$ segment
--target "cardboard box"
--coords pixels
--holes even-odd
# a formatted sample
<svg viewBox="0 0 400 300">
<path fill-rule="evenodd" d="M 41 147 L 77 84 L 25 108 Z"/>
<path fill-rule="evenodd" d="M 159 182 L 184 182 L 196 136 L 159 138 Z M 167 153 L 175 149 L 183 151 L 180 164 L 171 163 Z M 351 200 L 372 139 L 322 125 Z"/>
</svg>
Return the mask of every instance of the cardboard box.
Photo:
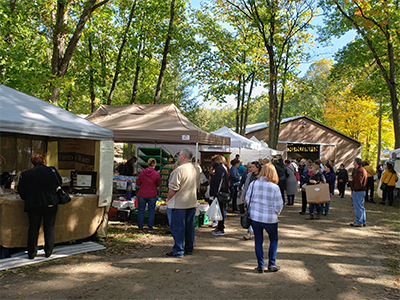
<svg viewBox="0 0 400 300">
<path fill-rule="evenodd" d="M 306 189 L 306 193 L 307 203 L 316 204 L 329 202 L 331 201 L 329 189 L 329 184 L 318 184 L 316 185 L 307 185 L 305 189 Z"/>
</svg>

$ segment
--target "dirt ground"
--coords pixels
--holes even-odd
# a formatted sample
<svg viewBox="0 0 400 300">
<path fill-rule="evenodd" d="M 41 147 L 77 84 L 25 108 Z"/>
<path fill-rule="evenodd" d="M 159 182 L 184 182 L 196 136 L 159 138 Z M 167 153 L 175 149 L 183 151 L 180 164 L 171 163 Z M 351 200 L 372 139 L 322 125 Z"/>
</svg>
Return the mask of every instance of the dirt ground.
<svg viewBox="0 0 400 300">
<path fill-rule="evenodd" d="M 279 220 L 279 238 L 277 263 L 281 268 L 280 272 L 259 274 L 253 270 L 257 265 L 254 250 L 254 240 L 246 241 L 242 238 L 246 231 L 239 226 L 239 215 L 228 214 L 226 236 L 214 237 L 207 226 L 196 229 L 195 249 L 193 255 L 180 258 L 169 258 L 164 255 L 170 251 L 173 244 L 173 237 L 163 234 L 137 234 L 135 226 L 128 225 L 127 230 L 135 236 L 135 240 L 128 239 L 117 249 L 112 247 L 112 240 L 104 244 L 109 246 L 107 250 L 83 254 L 8 271 L 0 276 L 0 299 L 223 299 L 400 299 L 399 256 L 400 233 L 387 228 L 383 220 L 389 216 L 399 217 L 399 205 L 391 207 L 367 203 L 367 228 L 353 228 L 348 225 L 355 220 L 349 193 L 343 198 L 333 196 L 330 215 L 314 221 L 305 220 L 305 216 L 299 215 L 301 199 L 298 193 L 294 206 L 285 206 Z M 268 240 L 264 240 L 264 250 L 267 257 Z"/>
</svg>

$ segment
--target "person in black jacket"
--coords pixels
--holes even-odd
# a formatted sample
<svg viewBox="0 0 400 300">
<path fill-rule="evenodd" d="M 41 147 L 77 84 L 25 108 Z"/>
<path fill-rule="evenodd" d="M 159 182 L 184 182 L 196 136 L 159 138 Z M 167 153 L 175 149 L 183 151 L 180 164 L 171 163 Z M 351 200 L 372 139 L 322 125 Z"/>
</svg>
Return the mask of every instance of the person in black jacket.
<svg viewBox="0 0 400 300">
<path fill-rule="evenodd" d="M 228 173 L 226 168 L 223 164 L 223 159 L 221 155 L 216 155 L 212 157 L 211 162 L 214 171 L 211 176 L 210 187 L 210 197 L 218 197 L 219 203 L 220 208 L 223 219 L 219 221 L 216 229 L 212 231 L 212 235 L 221 236 L 225 235 L 224 228 L 225 228 L 224 224 L 224 220 L 226 216 L 226 203 L 220 202 L 219 192 L 229 192 L 229 178 Z"/>
<path fill-rule="evenodd" d="M 278 185 L 280 189 L 283 201 L 283 204 L 285 204 L 285 196 L 284 196 L 286 188 L 286 179 L 289 175 L 289 174 L 286 167 L 283 162 L 283 160 L 282 158 L 276 159 L 276 157 L 273 161 L 273 165 L 275 166 L 279 179 Z"/>
<path fill-rule="evenodd" d="M 24 211 L 28 213 L 29 222 L 28 239 L 28 253 L 29 259 L 34 259 L 37 253 L 37 242 L 41 223 L 43 218 L 45 244 L 44 248 L 46 257 L 50 257 L 53 251 L 54 246 L 55 224 L 57 211 L 58 199 L 56 192 L 58 185 L 56 175 L 61 183 L 61 177 L 57 171 L 53 172 L 50 167 L 45 166 L 45 159 L 43 155 L 37 153 L 32 156 L 31 161 L 34 166 L 32 169 L 27 170 L 22 173 L 18 186 L 18 193 L 25 202 Z"/>
<path fill-rule="evenodd" d="M 343 198 L 345 193 L 345 188 L 349 179 L 347 170 L 345 169 L 345 165 L 342 163 L 336 173 L 337 175 L 338 182 L 337 183 L 337 187 L 339 191 L 339 197 Z"/>
</svg>

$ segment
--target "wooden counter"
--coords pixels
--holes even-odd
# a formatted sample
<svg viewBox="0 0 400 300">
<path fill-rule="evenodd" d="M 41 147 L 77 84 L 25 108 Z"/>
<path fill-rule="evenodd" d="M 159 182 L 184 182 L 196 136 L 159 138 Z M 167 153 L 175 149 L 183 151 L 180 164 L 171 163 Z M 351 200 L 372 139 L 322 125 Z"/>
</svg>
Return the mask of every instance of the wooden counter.
<svg viewBox="0 0 400 300">
<path fill-rule="evenodd" d="M 104 207 L 98 207 L 98 194 L 78 197 L 71 197 L 71 202 L 66 205 L 59 205 L 57 215 L 55 227 L 55 243 L 59 243 L 74 240 L 86 238 L 94 234 L 102 221 L 104 211 Z M 11 195 L 9 196 L 0 197 L 0 245 L 5 248 L 27 247 L 27 240 L 29 223 L 27 214 L 24 210 L 24 201 L 20 199 L 16 199 L 17 195 Z M 43 227 L 41 227 L 38 241 L 38 245 L 44 245 Z"/>
</svg>

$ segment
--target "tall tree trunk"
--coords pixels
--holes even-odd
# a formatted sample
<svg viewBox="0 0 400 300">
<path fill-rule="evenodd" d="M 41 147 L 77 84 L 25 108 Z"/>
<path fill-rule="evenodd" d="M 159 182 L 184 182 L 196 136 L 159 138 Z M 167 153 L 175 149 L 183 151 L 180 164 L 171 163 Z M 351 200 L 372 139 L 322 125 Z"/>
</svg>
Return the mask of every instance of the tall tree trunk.
<svg viewBox="0 0 400 300">
<path fill-rule="evenodd" d="M 136 6 L 137 0 L 135 0 L 131 8 L 130 14 L 128 20 L 128 22 L 124 32 L 121 45 L 119 51 L 116 63 L 115 72 L 112 84 L 107 101 L 107 105 L 111 105 L 113 95 L 120 72 L 120 65 L 123 52 L 125 44 L 126 44 L 127 37 L 132 21 Z"/>
<path fill-rule="evenodd" d="M 379 117 L 378 134 L 378 147 L 377 152 L 378 150 L 377 157 L 377 164 L 376 166 L 378 167 L 380 162 L 381 148 L 381 139 L 382 121 L 382 95 L 380 96 L 379 111 Z"/>
<path fill-rule="evenodd" d="M 91 104 L 91 112 L 93 113 L 95 109 L 95 98 L 94 85 L 93 66 L 93 51 L 92 46 L 91 39 L 89 36 L 88 40 L 89 56 L 90 63 L 89 72 L 89 85 Z"/>
<path fill-rule="evenodd" d="M 244 112 L 245 94 L 245 90 L 246 84 L 245 75 L 241 75 L 243 76 L 242 89 L 241 101 L 240 110 L 240 128 L 239 133 L 240 135 L 244 135 L 243 130 L 244 116 Z"/>
<path fill-rule="evenodd" d="M 67 110 L 69 110 L 69 106 L 71 102 L 72 89 L 71 85 L 70 87 L 67 95 L 67 98 L 65 110 L 69 111 Z"/>
<path fill-rule="evenodd" d="M 107 93 L 106 90 L 106 79 L 107 75 L 106 68 L 107 63 L 106 56 L 104 48 L 100 45 L 99 48 L 99 55 L 101 63 L 101 73 L 102 89 L 102 93 L 101 91 L 102 97 L 102 103 L 106 104 Z"/>
<path fill-rule="evenodd" d="M 144 42 L 143 26 L 144 22 L 144 18 L 145 14 L 143 14 L 143 18 L 140 30 L 139 43 L 138 48 L 138 52 L 136 62 L 136 69 L 134 77 L 134 83 L 132 89 L 131 105 L 132 104 L 134 104 L 136 100 L 138 85 L 139 76 L 141 67 L 141 63 L 142 49 Z"/>
<path fill-rule="evenodd" d="M 172 36 L 174 18 L 175 0 L 171 0 L 170 11 L 170 17 L 168 31 L 166 41 L 164 48 L 162 61 L 158 80 L 154 99 L 154 104 L 158 104 L 160 99 L 163 80 L 164 75 L 166 68 L 167 62 L 167 58 L 169 46 Z"/>
<path fill-rule="evenodd" d="M 248 96 L 248 100 L 247 100 L 245 116 L 243 130 L 243 136 L 244 134 L 245 136 L 247 123 L 249 110 L 250 105 L 252 92 L 255 80 L 255 71 L 253 71 L 251 77 L 252 77 L 251 80 L 250 88 Z"/>
<path fill-rule="evenodd" d="M 237 98 L 236 116 L 236 128 L 235 132 L 238 133 L 239 133 L 239 114 L 241 99 L 241 87 L 242 77 L 243 76 L 239 75 L 238 89 Z"/>
<path fill-rule="evenodd" d="M 65 51 L 64 52 L 65 28 L 66 27 L 65 20 L 66 9 L 67 0 L 58 0 L 57 2 L 56 23 L 53 30 L 53 54 L 51 63 L 53 80 L 51 84 L 51 95 L 49 100 L 58 106 L 60 88 L 58 83 L 54 83 L 56 79 L 64 78 L 66 73 L 74 51 L 83 31 L 85 25 L 93 11 L 111 0 L 104 0 L 96 5 L 96 0 L 87 0 L 83 5 L 84 9 L 81 15 L 75 30 L 71 38 Z"/>
</svg>

